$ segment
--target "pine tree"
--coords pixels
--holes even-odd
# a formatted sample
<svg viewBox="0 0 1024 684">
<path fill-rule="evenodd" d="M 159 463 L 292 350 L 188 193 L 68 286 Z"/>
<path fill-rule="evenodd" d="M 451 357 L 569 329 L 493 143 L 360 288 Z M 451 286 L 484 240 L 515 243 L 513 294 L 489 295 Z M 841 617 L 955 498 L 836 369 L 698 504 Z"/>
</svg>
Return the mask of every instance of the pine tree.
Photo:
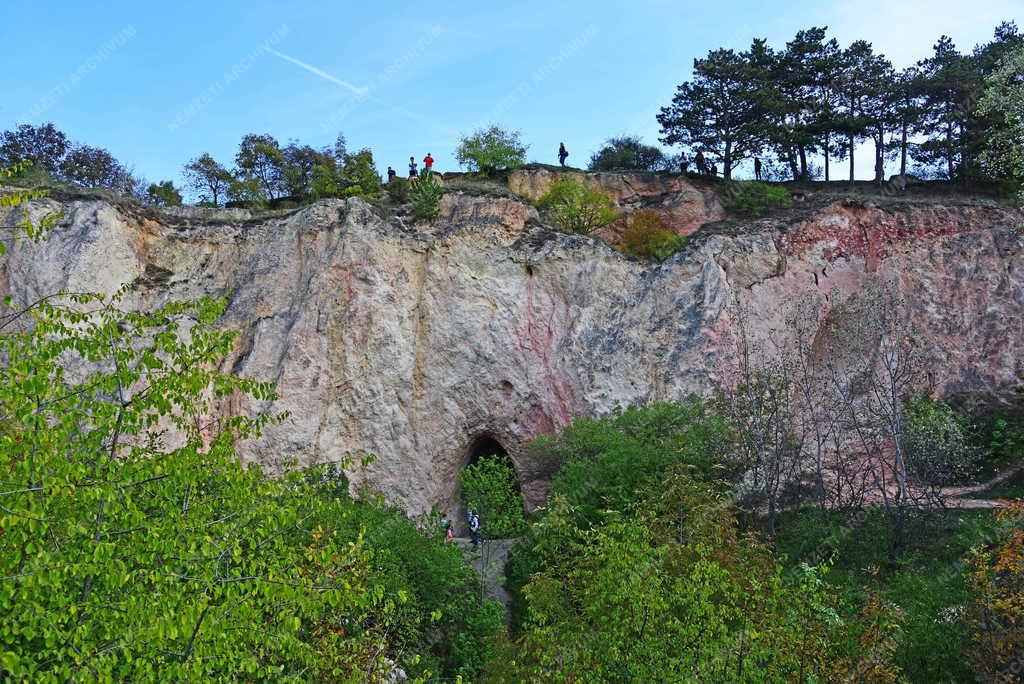
<svg viewBox="0 0 1024 684">
<path fill-rule="evenodd" d="M 670 106 L 662 108 L 657 117 L 663 135 L 661 141 L 670 145 L 679 144 L 703 151 L 706 157 L 722 166 L 724 179 L 728 180 L 737 165 L 760 151 L 767 138 L 764 123 L 765 108 L 760 90 L 763 79 L 749 60 L 749 54 L 739 54 L 732 50 L 720 49 L 709 53 L 706 58 L 694 60 L 694 80 L 679 85 Z"/>
</svg>

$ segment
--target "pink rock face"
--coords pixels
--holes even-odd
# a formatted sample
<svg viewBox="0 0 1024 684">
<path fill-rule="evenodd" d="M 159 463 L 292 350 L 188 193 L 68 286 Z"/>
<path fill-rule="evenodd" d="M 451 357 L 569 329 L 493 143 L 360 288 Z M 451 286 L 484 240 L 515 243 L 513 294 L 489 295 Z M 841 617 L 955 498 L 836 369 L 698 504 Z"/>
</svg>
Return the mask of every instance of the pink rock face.
<svg viewBox="0 0 1024 684">
<path fill-rule="evenodd" d="M 494 438 L 511 454 L 529 506 L 542 504 L 554 466 L 533 458 L 527 440 L 562 428 L 576 416 L 604 415 L 619 407 L 710 392 L 728 380 L 736 303 L 752 313 L 751 335 L 785 344 L 787 310 L 814 297 L 824 316 L 880 278 L 901 295 L 933 358 L 934 383 L 940 392 L 976 392 L 1005 397 L 1019 382 L 1024 344 L 1024 249 L 1020 214 L 993 206 L 906 204 L 894 209 L 833 203 L 791 224 L 783 217 L 730 226 L 731 235 L 704 235 L 662 265 L 629 259 L 593 237 L 562 234 L 541 224 L 535 208 L 512 197 L 474 197 L 451 192 L 442 202 L 440 218 L 430 224 L 402 222 L 359 200 L 330 200 L 260 223 L 237 217 L 173 215 L 153 221 L 95 200 L 40 204 L 34 211 L 62 209 L 65 217 L 44 243 L 19 246 L 0 259 L 0 292 L 23 304 L 63 288 L 111 293 L 125 283 L 135 284 L 127 303 L 142 308 L 168 300 L 231 293 L 223 324 L 242 332 L 225 368 L 277 383 L 281 399 L 270 407 L 239 400 L 234 409 L 291 411 L 291 418 L 240 447 L 242 457 L 274 470 L 291 460 L 301 465 L 373 453 L 374 464 L 349 471 L 353 484 L 370 484 L 413 513 L 455 505 L 457 475 L 480 437 Z M 713 198 L 683 179 L 659 175 L 593 174 L 587 180 L 608 189 L 625 207 L 674 206 L 680 225 L 696 225 L 722 215 Z M 551 173 L 511 174 L 513 190 L 539 197 Z"/>
</svg>

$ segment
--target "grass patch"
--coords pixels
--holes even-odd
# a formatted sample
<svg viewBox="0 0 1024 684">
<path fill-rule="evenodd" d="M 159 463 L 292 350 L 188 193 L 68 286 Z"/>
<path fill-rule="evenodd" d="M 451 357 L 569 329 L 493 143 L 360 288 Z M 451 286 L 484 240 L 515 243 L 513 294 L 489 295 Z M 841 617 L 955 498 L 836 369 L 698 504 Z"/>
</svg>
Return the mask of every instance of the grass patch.
<svg viewBox="0 0 1024 684">
<path fill-rule="evenodd" d="M 882 511 L 870 511 L 862 521 L 849 523 L 842 514 L 805 508 L 780 515 L 779 532 L 775 540 L 777 550 L 786 557 L 786 568 L 830 557 L 834 563 L 825 578 L 843 597 L 843 618 L 851 618 L 870 592 L 876 592 L 905 610 L 905 633 L 895 659 L 910 681 L 974 681 L 964 650 L 968 644 L 967 627 L 961 617 L 962 609 L 972 598 L 964 580 L 965 560 L 970 549 L 993 539 L 996 523 L 989 510 L 957 510 L 937 519 L 915 522 L 910 536 L 913 545 L 893 564 L 887 558 L 890 534 Z"/>
<path fill-rule="evenodd" d="M 721 190 L 722 202 L 723 207 L 732 214 L 747 218 L 758 218 L 766 215 L 772 211 L 789 207 L 792 203 L 791 193 L 784 187 L 756 181 L 739 181 L 727 183 Z"/>
</svg>

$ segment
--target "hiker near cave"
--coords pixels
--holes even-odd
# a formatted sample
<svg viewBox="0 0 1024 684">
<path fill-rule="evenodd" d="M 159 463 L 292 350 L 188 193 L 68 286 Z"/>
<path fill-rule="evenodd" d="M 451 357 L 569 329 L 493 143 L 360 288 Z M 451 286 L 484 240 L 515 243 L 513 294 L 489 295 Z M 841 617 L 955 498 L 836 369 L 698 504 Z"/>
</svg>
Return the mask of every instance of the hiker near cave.
<svg viewBox="0 0 1024 684">
<path fill-rule="evenodd" d="M 470 522 L 469 524 L 472 543 L 475 549 L 479 546 L 479 534 L 480 520 L 477 512 L 474 508 L 470 513 Z"/>
<path fill-rule="evenodd" d="M 758 157 L 754 157 L 754 163 L 755 179 L 760 182 L 762 178 L 762 162 Z"/>
<path fill-rule="evenodd" d="M 424 168 L 424 175 L 429 175 L 432 171 L 434 160 L 429 152 L 423 160 Z"/>
<path fill-rule="evenodd" d="M 559 147 L 558 156 L 560 165 L 563 167 L 565 166 L 565 161 L 569 154 L 565 147 L 564 142 L 562 142 Z"/>
<path fill-rule="evenodd" d="M 705 158 L 702 151 L 698 149 L 698 151 L 694 158 L 694 163 L 697 169 L 699 175 L 703 176 L 707 175 L 707 166 Z"/>
<path fill-rule="evenodd" d="M 451 522 L 448 518 L 447 513 L 444 513 L 441 518 L 439 525 L 442 534 L 445 540 L 449 542 L 454 538 L 453 528 Z"/>
<path fill-rule="evenodd" d="M 414 157 L 409 157 L 409 178 L 418 177 L 417 164 L 415 161 Z"/>
</svg>

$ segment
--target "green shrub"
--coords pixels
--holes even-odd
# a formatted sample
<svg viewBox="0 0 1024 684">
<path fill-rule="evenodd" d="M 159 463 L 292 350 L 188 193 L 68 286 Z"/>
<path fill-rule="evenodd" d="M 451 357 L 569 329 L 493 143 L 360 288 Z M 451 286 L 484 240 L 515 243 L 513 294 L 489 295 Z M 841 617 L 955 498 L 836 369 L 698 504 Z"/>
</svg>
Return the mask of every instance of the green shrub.
<svg viewBox="0 0 1024 684">
<path fill-rule="evenodd" d="M 491 126 L 488 128 L 479 130 L 461 140 L 455 154 L 459 163 L 472 171 L 489 174 L 499 170 L 515 168 L 524 164 L 527 148 L 521 143 L 519 131 L 507 131 L 497 126 Z"/>
<path fill-rule="evenodd" d="M 623 233 L 622 252 L 632 256 L 663 261 L 681 249 L 686 244 L 686 238 L 669 230 L 660 216 L 655 211 L 645 210 L 633 215 Z"/>
<path fill-rule="evenodd" d="M 444 189 L 436 175 L 432 173 L 419 176 L 409 180 L 410 189 L 409 194 L 413 204 L 413 211 L 415 218 L 423 220 L 432 220 L 438 216 L 440 200 L 444 193 Z"/>
<path fill-rule="evenodd" d="M 358 197 L 369 200 L 375 199 L 380 196 L 381 186 L 380 177 L 376 169 L 372 153 L 368 148 L 355 153 L 346 154 L 339 173 L 339 179 L 342 190 L 342 197 Z"/>
<path fill-rule="evenodd" d="M 574 681 L 578 672 L 586 672 L 588 681 L 606 682 L 689 681 L 729 682 L 780 681 L 862 681 L 859 673 L 867 673 L 869 681 L 901 681 L 891 656 L 899 644 L 900 611 L 888 601 L 863 601 L 862 620 L 843 621 L 838 618 L 839 599 L 823 580 L 825 570 L 805 565 L 797 572 L 783 573 L 780 560 L 757 536 L 740 532 L 733 503 L 712 485 L 692 480 L 678 462 L 636 497 L 636 502 L 622 509 L 608 509 L 597 524 L 580 524 L 576 506 L 555 494 L 543 519 L 534 525 L 531 548 L 539 559 L 523 591 L 527 607 L 519 635 L 487 671 L 493 679 L 503 681 Z"/>
<path fill-rule="evenodd" d="M 459 478 L 463 500 L 468 508 L 477 508 L 481 521 L 481 536 L 488 538 L 505 538 L 517 536 L 522 533 L 526 526 L 522 495 L 518 490 L 515 472 L 507 456 L 490 455 L 481 458 L 459 471 Z"/>
<path fill-rule="evenodd" d="M 548 191 L 539 201 L 539 206 L 550 210 L 558 227 L 573 233 L 587 234 L 596 229 L 612 223 L 618 216 L 613 199 L 605 193 L 593 188 L 567 174 L 563 174 L 552 181 Z"/>
<path fill-rule="evenodd" d="M 234 179 L 227 188 L 227 195 L 230 206 L 237 206 L 255 209 L 263 209 L 268 205 L 268 199 L 258 178 L 251 177 Z"/>
<path fill-rule="evenodd" d="M 958 484 L 968 480 L 977 470 L 980 452 L 969 445 L 968 428 L 965 418 L 940 399 L 936 401 L 922 393 L 909 398 L 904 407 L 905 428 L 902 443 L 904 450 L 909 474 L 917 483 L 935 486 Z"/>
<path fill-rule="evenodd" d="M 638 136 L 622 136 L 608 139 L 603 147 L 592 155 L 588 168 L 593 171 L 606 171 L 629 170 L 651 171 L 666 170 L 671 166 L 671 162 L 659 148 L 644 144 Z"/>
<path fill-rule="evenodd" d="M 757 181 L 739 181 L 725 185 L 722 202 L 724 208 L 732 213 L 745 217 L 754 218 L 763 216 L 774 210 L 790 206 L 792 202 L 791 194 L 783 187 Z"/>
<path fill-rule="evenodd" d="M 390 199 L 397 204 L 403 204 L 409 201 L 410 193 L 410 185 L 408 179 L 395 177 L 386 184 L 385 188 Z"/>
</svg>

